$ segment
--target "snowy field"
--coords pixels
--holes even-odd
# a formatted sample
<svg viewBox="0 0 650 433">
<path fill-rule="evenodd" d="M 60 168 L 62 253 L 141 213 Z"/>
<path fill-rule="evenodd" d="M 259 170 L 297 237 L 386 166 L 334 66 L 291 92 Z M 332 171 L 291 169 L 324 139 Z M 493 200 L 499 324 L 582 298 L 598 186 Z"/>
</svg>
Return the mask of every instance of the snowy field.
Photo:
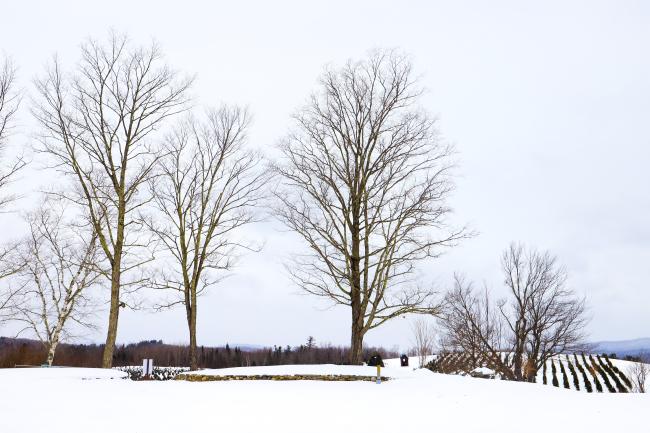
<svg viewBox="0 0 650 433">
<path fill-rule="evenodd" d="M 0 370 L 0 433 L 66 433 L 117 432 L 124 433 L 263 432 L 370 432 L 433 431 L 482 433 L 527 432 L 565 432 L 648 431 L 646 409 L 650 406 L 650 394 L 587 394 L 541 385 L 477 379 L 388 366 L 381 373 L 395 379 L 378 385 L 372 382 L 262 381 L 202 382 L 171 381 L 161 382 L 150 381 L 138 382 L 120 379 L 125 373 L 113 370 L 64 368 Z M 280 366 L 285 371 L 328 371 L 334 374 L 342 367 L 348 372 L 357 369 L 365 376 L 367 368 L 326 366 Z"/>
</svg>

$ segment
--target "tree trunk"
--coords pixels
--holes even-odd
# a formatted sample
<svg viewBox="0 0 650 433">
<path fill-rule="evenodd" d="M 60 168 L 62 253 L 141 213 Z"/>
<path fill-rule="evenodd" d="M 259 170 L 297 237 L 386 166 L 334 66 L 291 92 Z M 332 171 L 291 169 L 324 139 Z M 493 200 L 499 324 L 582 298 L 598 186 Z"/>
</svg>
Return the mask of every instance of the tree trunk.
<svg viewBox="0 0 650 433">
<path fill-rule="evenodd" d="M 61 331 L 63 327 L 65 316 L 61 316 L 59 319 L 50 339 L 46 361 L 48 366 L 52 366 L 55 353 L 57 347 L 59 342 Z"/>
<path fill-rule="evenodd" d="M 112 366 L 114 349 L 116 341 L 120 304 L 119 297 L 119 270 L 117 273 L 117 277 L 115 276 L 116 272 L 114 270 L 111 283 L 111 295 L 109 315 L 109 320 L 106 341 L 103 354 L 102 363 L 102 368 L 111 368 Z"/>
<path fill-rule="evenodd" d="M 58 337 L 57 339 L 52 341 L 49 346 L 48 351 L 46 362 L 48 366 L 52 366 L 55 353 L 57 345 L 58 345 Z"/>
<path fill-rule="evenodd" d="M 190 339 L 190 370 L 194 371 L 198 369 L 197 355 L 196 322 L 197 317 L 196 304 L 196 294 L 197 293 L 193 292 L 191 306 L 189 306 L 188 316 L 188 320 Z"/>
<path fill-rule="evenodd" d="M 109 316 L 109 320 L 106 341 L 103 354 L 102 363 L 102 368 L 111 368 L 112 366 L 114 349 L 116 341 L 119 315 L 120 301 L 120 288 L 121 266 L 121 244 L 116 247 L 114 259 L 112 266 L 111 281 L 111 294 Z"/>
<path fill-rule="evenodd" d="M 351 343 L 349 359 L 349 363 L 352 365 L 361 365 L 363 362 L 363 358 L 362 354 L 364 333 L 363 328 L 363 316 L 360 303 L 360 295 L 357 291 L 357 296 L 353 296 L 351 304 L 352 317 L 351 336 Z"/>
<path fill-rule="evenodd" d="M 362 350 L 363 346 L 363 333 L 359 326 L 354 325 L 357 321 L 354 318 L 354 312 L 353 314 L 353 320 L 351 340 L 350 356 L 349 359 L 351 365 L 361 365 L 363 362 Z"/>
</svg>

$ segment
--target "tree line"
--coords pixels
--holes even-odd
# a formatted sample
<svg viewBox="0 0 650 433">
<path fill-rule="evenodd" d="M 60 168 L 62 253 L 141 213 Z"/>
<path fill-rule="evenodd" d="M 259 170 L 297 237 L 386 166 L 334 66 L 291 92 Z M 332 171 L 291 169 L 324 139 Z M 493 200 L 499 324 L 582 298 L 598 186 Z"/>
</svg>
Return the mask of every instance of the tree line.
<svg viewBox="0 0 650 433">
<path fill-rule="evenodd" d="M 313 341 L 296 346 L 287 346 L 276 345 L 272 347 L 258 348 L 231 346 L 227 344 L 222 347 L 197 346 L 196 355 L 197 363 L 204 368 L 218 368 L 291 364 L 347 364 L 349 357 L 350 348 L 325 344 L 316 345 Z M 164 344 L 161 340 L 127 344 L 117 344 L 114 350 L 113 366 L 140 366 L 143 359 L 154 359 L 155 366 L 187 367 L 190 363 L 191 355 L 189 345 Z M 35 340 L 0 337 L 0 369 L 23 365 L 40 365 L 47 355 L 47 348 L 39 341 Z M 102 362 L 103 344 L 80 344 L 60 343 L 52 365 L 82 367 L 100 367 Z M 363 355 L 367 358 L 372 354 L 378 353 L 384 358 L 397 358 L 398 353 L 378 347 L 364 347 Z"/>
<path fill-rule="evenodd" d="M 159 309 L 183 305 L 189 333 L 189 367 L 198 368 L 197 318 L 200 295 L 226 277 L 242 253 L 259 251 L 262 243 L 245 241 L 241 229 L 265 217 L 263 207 L 302 240 L 306 250 L 295 254 L 287 267 L 294 283 L 306 292 L 350 309 L 350 364 L 362 363 L 365 333 L 394 318 L 414 313 L 444 317 L 449 329 L 458 328 L 450 343 L 489 353 L 510 342 L 519 354 L 528 349 L 542 359 L 547 356 L 549 333 L 556 325 L 547 323 L 548 304 L 569 310 L 553 314 L 551 321 L 574 319 L 557 342 L 579 337 L 583 310 L 580 304 L 567 304 L 572 295 L 554 283 L 549 291 L 523 286 L 526 281 L 513 281 L 513 303 L 497 305 L 501 315 L 497 322 L 489 303 L 478 298 L 462 278 L 443 302 L 434 289 L 418 283 L 417 264 L 438 256 L 474 234 L 465 227 L 452 224 L 448 199 L 453 190 L 454 148 L 441 138 L 435 119 L 420 103 L 424 89 L 415 75 L 409 58 L 395 50 L 375 50 L 363 59 L 325 69 L 314 92 L 292 118 L 286 136 L 280 140 L 278 159 L 268 159 L 247 143 L 251 115 L 243 107 L 223 105 L 198 111 L 190 95 L 194 79 L 168 66 L 158 45 L 138 46 L 123 35 L 112 34 L 104 41 L 89 39 L 81 45 L 79 61 L 69 68 L 54 57 L 34 82 L 29 109 L 37 125 L 32 146 L 36 159 L 58 174 L 59 182 L 50 183 L 37 209 L 24 213 L 28 234 L 1 252 L 0 321 L 17 321 L 45 344 L 48 364 L 53 363 L 59 342 L 74 329 L 96 327 L 97 291 L 103 287 L 109 299 L 106 339 L 102 349 L 102 367 L 114 365 L 120 310 L 135 306 L 134 293 L 143 288 L 155 288 L 169 294 Z M 0 146 L 6 146 L 22 96 L 15 88 L 16 68 L 7 60 L 0 76 Z M 0 172 L 0 191 L 8 192 L 7 185 L 26 164 L 21 157 Z M 0 204 L 9 211 L 14 198 L 5 193 Z M 526 366 L 516 365 L 514 376 L 523 378 Z M 542 281 L 554 275 L 541 269 Z M 508 338 L 502 331 L 507 327 L 513 334 Z M 462 329 L 472 319 L 471 329 Z"/>
</svg>

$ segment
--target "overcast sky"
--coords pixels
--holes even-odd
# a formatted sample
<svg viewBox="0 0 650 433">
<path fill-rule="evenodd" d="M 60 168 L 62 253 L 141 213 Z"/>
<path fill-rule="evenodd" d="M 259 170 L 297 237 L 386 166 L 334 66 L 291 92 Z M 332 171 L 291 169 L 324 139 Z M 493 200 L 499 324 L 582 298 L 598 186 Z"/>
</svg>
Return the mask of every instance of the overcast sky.
<svg viewBox="0 0 650 433">
<path fill-rule="evenodd" d="M 503 289 L 499 266 L 500 253 L 513 239 L 554 252 L 568 268 L 571 286 L 588 298 L 592 320 L 588 330 L 593 340 L 633 338 L 650 335 L 650 16 L 649 1 L 472 2 L 346 1 L 209 1 L 24 1 L 3 1 L 0 10 L 0 51 L 12 57 L 19 68 L 20 84 L 29 93 L 32 80 L 54 52 L 69 66 L 78 60 L 79 45 L 86 37 L 105 38 L 111 28 L 142 44 L 158 40 L 171 66 L 197 76 L 194 92 L 198 106 L 227 102 L 248 105 L 254 117 L 249 144 L 268 153 L 288 129 L 291 114 L 304 103 L 325 66 L 364 56 L 371 48 L 398 47 L 411 55 L 417 72 L 428 90 L 421 103 L 439 118 L 439 127 L 445 139 L 457 145 L 460 163 L 456 191 L 450 203 L 455 208 L 454 223 L 467 223 L 480 234 L 437 260 L 419 264 L 423 282 L 445 288 L 456 270 L 500 293 Z M 312 334 L 319 343 L 349 344 L 349 311 L 343 307 L 328 308 L 291 285 L 281 263 L 302 244 L 271 221 L 251 227 L 245 235 L 266 242 L 263 252 L 246 256 L 233 275 L 200 301 L 198 325 L 199 344 L 243 343 L 296 345 Z M 186 342 L 187 328 L 181 310 L 166 313 L 126 312 L 120 318 L 118 343 L 157 338 L 169 342 Z M 400 318 L 368 334 L 366 343 L 407 348 L 410 344 L 409 318 Z M 27 146 L 32 123 L 26 103 L 20 119 L 20 133 L 12 138 L 14 147 Z M 25 192 L 51 181 L 50 176 L 34 169 L 18 186 Z M 2 216 L 11 235 L 21 228 L 8 216 Z M 17 205 L 26 209 L 33 203 L 26 197 Z M 87 340 L 103 341 L 102 331 Z"/>
</svg>

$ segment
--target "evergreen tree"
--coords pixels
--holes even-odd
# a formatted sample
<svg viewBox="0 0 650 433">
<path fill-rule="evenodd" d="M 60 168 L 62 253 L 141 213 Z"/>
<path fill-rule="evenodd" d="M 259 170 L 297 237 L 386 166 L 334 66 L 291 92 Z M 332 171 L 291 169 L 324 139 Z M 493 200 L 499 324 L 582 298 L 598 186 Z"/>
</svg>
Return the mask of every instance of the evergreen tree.
<svg viewBox="0 0 650 433">
<path fill-rule="evenodd" d="M 570 389 L 570 386 L 567 374 L 562 361 L 560 360 L 558 360 L 563 379 L 563 384 L 564 388 L 569 389 Z"/>
<path fill-rule="evenodd" d="M 551 359 L 552 380 L 552 385 L 556 387 L 559 387 L 559 383 L 556 375 L 557 371 L 553 360 Z"/>
<path fill-rule="evenodd" d="M 567 356 L 567 359 L 566 359 L 569 370 L 572 376 L 575 390 L 580 390 L 580 388 L 578 376 L 574 367 L 571 361 L 570 357 Z"/>
<path fill-rule="evenodd" d="M 613 393 L 617 392 L 616 391 L 610 382 L 608 376 L 594 359 L 592 355 L 590 353 L 589 358 L 593 367 L 597 374 L 599 374 L 603 380 L 609 392 Z"/>
</svg>

